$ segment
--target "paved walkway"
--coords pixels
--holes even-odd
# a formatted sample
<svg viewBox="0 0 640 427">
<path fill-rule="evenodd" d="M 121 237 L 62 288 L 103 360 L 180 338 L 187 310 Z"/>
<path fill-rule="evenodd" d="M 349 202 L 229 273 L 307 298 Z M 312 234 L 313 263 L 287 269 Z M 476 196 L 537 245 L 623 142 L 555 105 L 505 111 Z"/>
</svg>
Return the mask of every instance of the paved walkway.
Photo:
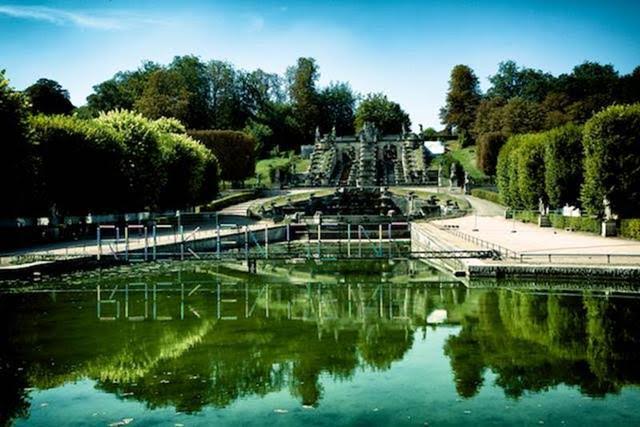
<svg viewBox="0 0 640 427">
<path fill-rule="evenodd" d="M 453 245 L 457 244 L 464 248 L 471 244 L 478 247 L 496 247 L 509 249 L 510 255 L 515 255 L 521 263 L 538 263 L 597 264 L 640 265 L 640 241 L 629 240 L 621 238 L 606 238 L 588 233 L 574 232 L 553 228 L 541 228 L 534 224 L 504 219 L 504 207 L 475 197 L 465 196 L 478 213 L 454 219 L 432 221 L 432 225 L 449 230 L 448 242 Z"/>
</svg>

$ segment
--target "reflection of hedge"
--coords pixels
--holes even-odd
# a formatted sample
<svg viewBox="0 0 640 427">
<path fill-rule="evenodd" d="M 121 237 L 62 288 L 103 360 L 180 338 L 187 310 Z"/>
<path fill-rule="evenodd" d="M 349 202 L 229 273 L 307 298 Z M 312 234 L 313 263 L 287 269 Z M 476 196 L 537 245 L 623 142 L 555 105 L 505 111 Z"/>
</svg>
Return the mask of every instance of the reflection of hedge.
<svg viewBox="0 0 640 427">
<path fill-rule="evenodd" d="M 621 220 L 620 234 L 621 236 L 633 239 L 640 240 L 640 219 L 637 218 L 633 219 L 625 219 Z"/>
<path fill-rule="evenodd" d="M 235 131 L 215 130 L 197 130 L 187 133 L 192 137 L 200 142 L 210 149 L 218 160 L 221 170 L 221 179 L 228 181 L 237 182 L 242 181 L 254 175 L 255 171 L 255 142 L 254 138 L 242 132 Z"/>
<path fill-rule="evenodd" d="M 493 202 L 493 203 L 502 204 L 502 202 L 500 198 L 499 193 L 492 191 L 481 189 L 472 189 L 471 191 L 471 195 L 485 200 Z"/>
</svg>

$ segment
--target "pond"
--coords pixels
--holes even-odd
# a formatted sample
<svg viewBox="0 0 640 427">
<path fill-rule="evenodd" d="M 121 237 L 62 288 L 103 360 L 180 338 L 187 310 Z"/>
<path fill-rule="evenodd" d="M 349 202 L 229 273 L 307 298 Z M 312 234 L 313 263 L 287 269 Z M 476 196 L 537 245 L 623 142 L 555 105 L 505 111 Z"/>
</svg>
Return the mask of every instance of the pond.
<svg viewBox="0 0 640 427">
<path fill-rule="evenodd" d="M 640 298 L 632 292 L 552 291 L 527 284 L 468 289 L 422 264 L 373 262 L 362 264 L 272 264 L 260 266 L 259 275 L 247 275 L 237 266 L 221 266 L 202 262 L 123 267 L 107 271 L 76 274 L 34 283 L 4 284 L 0 300 L 0 425 L 173 425 L 421 425 L 640 425 L 640 379 Z"/>
</svg>

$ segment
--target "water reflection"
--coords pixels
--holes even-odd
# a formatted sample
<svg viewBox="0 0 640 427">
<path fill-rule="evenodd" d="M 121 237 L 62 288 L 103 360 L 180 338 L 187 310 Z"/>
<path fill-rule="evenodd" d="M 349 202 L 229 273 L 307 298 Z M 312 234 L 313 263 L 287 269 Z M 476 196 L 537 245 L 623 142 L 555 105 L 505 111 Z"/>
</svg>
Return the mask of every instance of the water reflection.
<svg viewBox="0 0 640 427">
<path fill-rule="evenodd" d="M 576 387 L 585 395 L 598 396 L 619 392 L 625 385 L 640 383 L 640 372 L 635 368 L 640 358 L 639 300 L 598 293 L 548 294 L 502 289 L 472 289 L 446 284 L 357 283 L 351 279 L 342 284 L 258 284 L 240 280 L 190 280 L 184 277 L 179 281 L 149 281 L 102 283 L 92 291 L 15 294 L 0 296 L 0 344 L 1 422 L 29 415 L 29 390 L 54 388 L 86 378 L 95 381 L 97 389 L 116 395 L 124 401 L 142 401 L 149 409 L 172 407 L 183 413 L 196 413 L 207 407 L 224 408 L 241 398 L 262 396 L 284 390 L 305 406 L 318 407 L 326 396 L 322 377 L 351 382 L 361 370 L 385 372 L 404 359 L 416 342 L 440 327 L 451 331 L 441 352 L 448 360 L 459 397 L 472 398 L 484 387 L 500 387 L 508 397 L 518 398 L 527 392 L 542 392 L 560 384 Z M 487 384 L 488 371 L 495 373 L 495 384 Z"/>
</svg>

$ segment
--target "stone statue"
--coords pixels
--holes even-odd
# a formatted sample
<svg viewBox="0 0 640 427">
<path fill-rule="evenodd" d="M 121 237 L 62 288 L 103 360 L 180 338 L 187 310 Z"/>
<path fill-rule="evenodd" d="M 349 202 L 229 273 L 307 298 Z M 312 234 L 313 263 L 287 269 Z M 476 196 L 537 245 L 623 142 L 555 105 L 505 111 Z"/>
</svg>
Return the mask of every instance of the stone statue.
<svg viewBox="0 0 640 427">
<path fill-rule="evenodd" d="M 319 126 L 317 126 L 315 132 L 315 138 L 317 142 L 320 141 L 321 136 L 320 133 Z"/>
<path fill-rule="evenodd" d="M 613 218 L 613 216 L 610 202 L 606 196 L 603 198 L 604 216 L 604 220 L 607 221 L 611 221 Z"/>
<path fill-rule="evenodd" d="M 545 206 L 542 198 L 539 198 L 538 210 L 539 210 L 540 215 L 544 215 L 545 213 Z"/>
<path fill-rule="evenodd" d="M 404 123 L 402 125 L 401 132 L 403 136 L 406 135 L 406 129 Z"/>
</svg>

